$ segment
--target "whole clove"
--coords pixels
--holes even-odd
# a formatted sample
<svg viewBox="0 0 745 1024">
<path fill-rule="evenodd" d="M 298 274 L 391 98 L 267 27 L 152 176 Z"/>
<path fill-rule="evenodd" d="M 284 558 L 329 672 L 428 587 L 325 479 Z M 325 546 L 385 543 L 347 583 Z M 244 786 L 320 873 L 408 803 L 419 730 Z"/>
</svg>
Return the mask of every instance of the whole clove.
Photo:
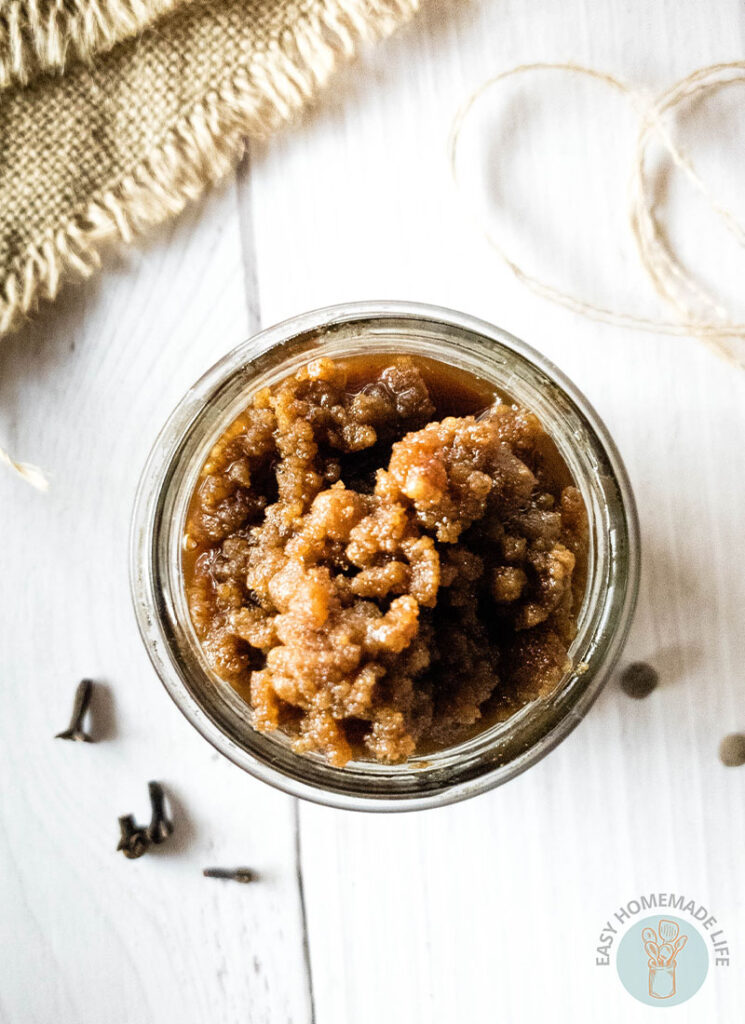
<svg viewBox="0 0 745 1024">
<path fill-rule="evenodd" d="M 119 818 L 120 838 L 116 851 L 121 851 L 127 859 L 137 859 L 147 852 L 150 846 L 150 840 L 147 829 L 136 825 L 133 815 L 129 814 Z"/>
<path fill-rule="evenodd" d="M 203 869 L 203 877 L 232 880 L 244 883 L 249 883 L 257 880 L 258 876 L 253 869 L 242 867 L 230 869 L 226 868 L 207 868 Z"/>
<path fill-rule="evenodd" d="M 150 841 L 157 845 L 163 843 L 173 832 L 173 825 L 166 815 L 164 803 L 165 799 L 163 788 L 159 782 L 151 781 L 148 786 L 152 812 L 151 821 L 147 831 Z"/>
<path fill-rule="evenodd" d="M 93 681 L 89 679 L 83 679 L 78 685 L 75 695 L 71 720 L 67 729 L 57 734 L 55 738 L 89 743 L 94 741 L 90 735 L 83 730 L 82 723 L 90 704 L 93 690 Z"/>
<path fill-rule="evenodd" d="M 123 852 L 128 859 L 137 859 L 149 850 L 152 845 L 158 845 L 166 841 L 173 832 L 173 824 L 166 814 L 165 807 L 165 795 L 162 785 L 155 781 L 149 781 L 148 788 L 151 806 L 151 820 L 148 826 L 137 826 L 132 813 L 119 818 L 120 838 L 117 850 Z"/>
</svg>

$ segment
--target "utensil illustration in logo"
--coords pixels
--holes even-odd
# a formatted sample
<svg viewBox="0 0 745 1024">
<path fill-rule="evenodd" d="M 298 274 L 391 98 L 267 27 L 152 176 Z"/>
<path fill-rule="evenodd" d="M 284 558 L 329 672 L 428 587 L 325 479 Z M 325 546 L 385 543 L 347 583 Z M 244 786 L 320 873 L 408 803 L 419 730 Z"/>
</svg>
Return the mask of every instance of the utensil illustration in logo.
<svg viewBox="0 0 745 1024">
<path fill-rule="evenodd" d="M 677 956 L 687 943 L 687 935 L 679 935 L 679 927 L 677 923 L 666 919 L 660 919 L 658 926 L 658 934 L 653 928 L 645 928 L 642 933 L 645 951 L 648 955 L 649 977 L 649 995 L 655 998 L 666 999 L 676 994 L 676 978 Z"/>
<path fill-rule="evenodd" d="M 659 923 L 659 935 L 663 943 L 673 943 L 677 939 L 679 932 L 679 927 L 676 922 L 665 919 L 661 919 Z"/>
<path fill-rule="evenodd" d="M 656 965 L 660 960 L 660 951 L 656 941 L 650 941 L 645 942 L 645 950 L 650 958 L 650 965 L 653 961 Z"/>
<path fill-rule="evenodd" d="M 674 952 L 674 947 L 669 943 L 663 943 L 659 948 L 659 955 L 661 960 L 665 963 L 672 959 Z"/>
</svg>

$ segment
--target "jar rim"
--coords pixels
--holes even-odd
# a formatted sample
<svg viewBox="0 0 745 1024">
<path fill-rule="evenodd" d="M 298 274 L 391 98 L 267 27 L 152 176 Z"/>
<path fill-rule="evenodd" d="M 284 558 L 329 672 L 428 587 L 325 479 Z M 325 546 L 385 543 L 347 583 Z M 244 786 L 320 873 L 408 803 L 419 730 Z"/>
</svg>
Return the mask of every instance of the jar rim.
<svg viewBox="0 0 745 1024">
<path fill-rule="evenodd" d="M 139 631 L 157 674 L 182 713 L 216 749 L 249 773 L 295 796 L 335 807 L 383 811 L 416 809 L 452 803 L 504 783 L 544 757 L 579 723 L 602 689 L 628 635 L 638 588 L 640 552 L 638 522 L 633 494 L 623 462 L 603 422 L 581 392 L 551 361 L 510 333 L 467 314 L 430 305 L 393 301 L 364 301 L 326 307 L 290 318 L 249 338 L 218 360 L 187 392 L 161 429 L 144 467 L 135 499 L 130 540 L 130 584 Z M 205 451 L 205 417 L 220 406 L 223 426 L 211 430 L 219 436 L 237 401 L 273 371 L 278 380 L 293 371 L 288 361 L 307 362 L 314 347 L 364 343 L 374 336 L 379 346 L 389 336 L 392 347 L 400 352 L 408 330 L 423 345 L 454 346 L 448 357 L 481 360 L 490 365 L 481 375 L 490 380 L 516 360 L 523 375 L 513 375 L 503 389 L 511 395 L 535 376 L 532 408 L 543 422 L 556 404 L 569 427 L 582 432 L 583 454 L 577 440 L 562 439 L 544 423 L 570 465 L 574 480 L 593 501 L 599 566 L 592 605 L 589 580 L 585 605 L 592 620 L 587 641 L 574 649 L 575 665 L 548 700 L 531 702 L 499 727 L 488 727 L 462 744 L 391 767 L 356 762 L 336 769 L 314 755 L 294 754 L 280 736 L 268 740 L 251 727 L 232 723 L 242 701 L 226 683 L 219 709 L 196 690 L 200 668 L 185 664 L 186 635 L 193 627 L 185 608 L 180 567 L 173 564 L 184 494 L 193 492 L 184 474 L 184 466 L 202 468 Z"/>
</svg>

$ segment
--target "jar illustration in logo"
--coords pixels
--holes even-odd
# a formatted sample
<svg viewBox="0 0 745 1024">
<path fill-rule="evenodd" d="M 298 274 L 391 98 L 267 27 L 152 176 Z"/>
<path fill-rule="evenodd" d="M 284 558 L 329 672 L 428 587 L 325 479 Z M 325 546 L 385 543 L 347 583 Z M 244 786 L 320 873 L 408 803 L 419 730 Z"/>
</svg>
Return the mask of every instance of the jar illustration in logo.
<svg viewBox="0 0 745 1024">
<path fill-rule="evenodd" d="M 616 953 L 616 968 L 619 979 L 629 994 L 645 1005 L 664 1009 L 687 1002 L 699 991 L 707 976 L 709 965 L 709 953 L 706 940 L 694 921 L 675 916 L 660 917 L 659 907 L 656 914 L 633 921 L 621 938 Z"/>
<path fill-rule="evenodd" d="M 644 928 L 641 936 L 645 951 L 648 955 L 649 977 L 649 995 L 657 999 L 668 999 L 676 994 L 676 977 L 677 957 L 686 944 L 688 936 L 680 933 L 679 925 L 675 921 L 660 919 L 657 931 L 650 927 Z"/>
</svg>

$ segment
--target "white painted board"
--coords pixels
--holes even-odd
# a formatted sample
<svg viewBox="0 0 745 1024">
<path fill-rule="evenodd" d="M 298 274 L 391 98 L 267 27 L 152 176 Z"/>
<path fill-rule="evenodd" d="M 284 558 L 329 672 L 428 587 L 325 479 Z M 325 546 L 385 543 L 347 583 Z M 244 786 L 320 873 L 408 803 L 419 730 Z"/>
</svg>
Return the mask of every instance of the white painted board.
<svg viewBox="0 0 745 1024">
<path fill-rule="evenodd" d="M 611 329 L 554 308 L 520 288 L 466 217 L 449 180 L 445 149 L 451 117 L 472 87 L 497 70 L 526 61 L 578 59 L 658 90 L 700 64 L 743 57 L 745 11 L 736 0 L 703 5 L 692 0 L 473 1 L 430 4 L 415 22 L 343 73 L 306 121 L 250 152 L 234 179 L 147 243 L 109 259 L 105 275 L 73 291 L 0 348 L 0 431 L 12 451 L 47 468 L 53 483 L 46 497 L 0 474 L 2 521 L 2 826 L 0 1020 L 9 1024 L 108 1024 L 273 1022 L 340 1024 L 490 1022 L 637 1022 L 655 1015 L 624 992 L 613 970 L 594 966 L 598 932 L 618 906 L 650 890 L 684 892 L 716 913 L 732 944 L 732 967 L 714 969 L 696 998 L 674 1011 L 679 1021 L 738 1021 L 745 1003 L 745 912 L 741 859 L 745 844 L 745 769 L 724 769 L 716 755 L 723 734 L 745 728 L 745 651 L 742 510 L 745 505 L 745 378 L 695 342 Z M 135 483 L 155 433 L 189 384 L 250 332 L 309 308 L 362 297 L 410 299 L 459 308 L 500 324 L 548 354 L 583 389 L 605 419 L 627 463 L 639 504 L 644 550 L 641 598 L 625 659 L 649 659 L 662 673 L 658 691 L 634 703 L 611 682 L 581 727 L 546 760 L 506 787 L 459 806 L 411 815 L 371 816 L 302 805 L 251 780 L 214 753 L 181 717 L 154 676 L 136 632 L 127 589 L 127 534 Z M 515 91 L 489 145 L 503 194 L 494 215 L 522 257 L 558 283 L 578 287 L 595 299 L 657 311 L 623 234 L 623 186 L 634 121 L 612 94 L 558 80 Z M 115 854 L 118 814 L 146 815 L 148 778 L 161 778 L 175 798 L 178 832 L 173 844 L 135 863 Z M 66 721 L 75 684 L 84 675 L 106 683 L 102 743 L 88 748 L 51 740 Z M 701 144 L 705 165 L 726 189 L 745 151 L 724 105 Z M 716 231 L 687 236 L 681 235 L 707 280 L 736 278 Z M 262 883 L 243 887 L 201 879 L 209 864 L 249 863 L 262 873 Z"/>
</svg>

